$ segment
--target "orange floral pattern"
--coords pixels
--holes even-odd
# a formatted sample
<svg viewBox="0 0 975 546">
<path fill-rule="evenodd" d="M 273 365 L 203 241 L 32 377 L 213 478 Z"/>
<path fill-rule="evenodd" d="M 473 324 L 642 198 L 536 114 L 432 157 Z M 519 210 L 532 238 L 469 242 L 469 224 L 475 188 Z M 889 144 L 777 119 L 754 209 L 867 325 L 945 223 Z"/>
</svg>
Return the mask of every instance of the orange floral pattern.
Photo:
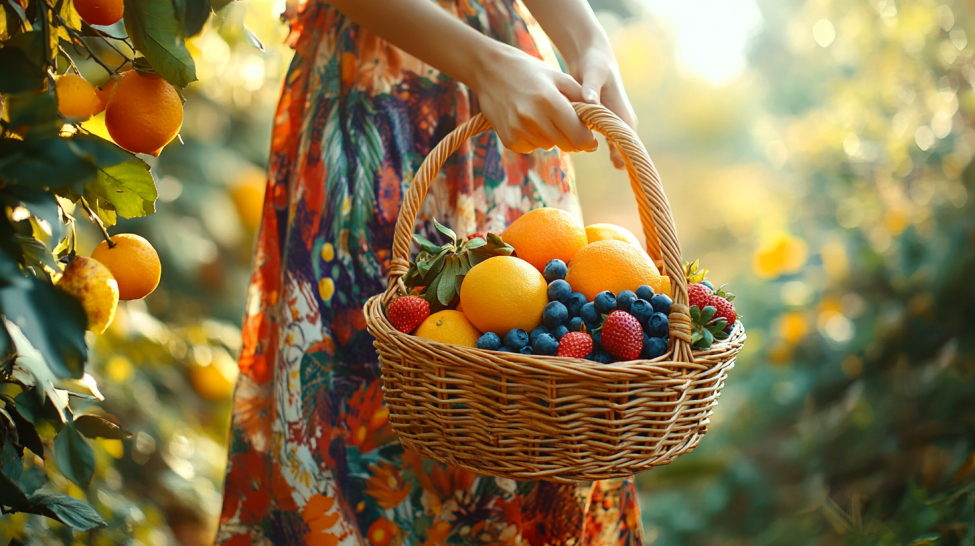
<svg viewBox="0 0 975 546">
<path fill-rule="evenodd" d="M 642 544 L 639 511 L 632 479 L 573 485 L 488 478 L 426 459 L 403 449 L 391 429 L 382 396 L 380 369 L 361 309 L 366 298 L 383 290 L 400 203 L 424 157 L 449 131 L 478 112 L 478 102 L 465 87 L 364 30 L 321 1 L 298 0 L 288 43 L 296 50 L 274 120 L 267 191 L 244 318 L 240 373 L 234 400 L 228 469 L 217 543 L 227 546 L 451 546 L 456 545 L 537 546 L 626 546 Z M 421 208 L 416 229 L 435 241 L 434 217 L 464 235 L 477 231 L 499 231 L 529 209 L 551 205 L 579 214 L 570 160 L 557 150 L 520 155 L 505 150 L 494 132 L 477 135 L 449 160 Z M 485 34 L 554 64 L 559 60 L 520 0 L 435 0 L 445 10 Z"/>
</svg>

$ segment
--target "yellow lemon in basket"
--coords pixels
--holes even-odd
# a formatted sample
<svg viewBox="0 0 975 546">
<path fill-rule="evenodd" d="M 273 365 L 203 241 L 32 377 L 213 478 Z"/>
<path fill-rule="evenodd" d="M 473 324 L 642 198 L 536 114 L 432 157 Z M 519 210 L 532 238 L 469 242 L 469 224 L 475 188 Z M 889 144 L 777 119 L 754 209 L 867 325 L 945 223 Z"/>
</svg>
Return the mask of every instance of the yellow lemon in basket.
<svg viewBox="0 0 975 546">
<path fill-rule="evenodd" d="M 613 224 L 605 223 L 599 223 L 590 225 L 585 227 L 586 232 L 589 244 L 603 240 L 618 240 L 626 242 L 638 247 L 642 247 L 639 241 L 633 233 L 625 228 Z"/>
<path fill-rule="evenodd" d="M 533 330 L 541 323 L 543 310 L 548 302 L 546 280 L 533 265 L 522 259 L 510 256 L 496 256 L 473 267 L 464 278 L 460 293 L 464 313 L 481 332 L 493 332 L 503 337 L 511 329 Z"/>
<path fill-rule="evenodd" d="M 431 315 L 421 323 L 415 333 L 416 336 L 439 342 L 465 346 L 474 347 L 481 334 L 471 323 L 463 312 L 452 310 L 445 310 Z"/>
<path fill-rule="evenodd" d="M 568 272 L 565 280 L 569 283 L 573 290 L 583 293 L 589 300 L 593 300 L 598 293 L 607 290 L 617 293 L 624 290 L 633 290 L 642 285 L 647 285 L 659 293 L 662 287 L 662 280 L 659 271 L 647 253 L 640 247 L 618 240 L 603 240 L 584 246 L 568 265 Z"/>
<path fill-rule="evenodd" d="M 517 219 L 507 227 L 502 237 L 504 241 L 514 247 L 518 257 L 528 262 L 541 272 L 551 259 L 559 259 L 567 263 L 574 257 L 575 253 L 589 242 L 583 225 L 575 216 L 563 210 L 547 207 L 529 211 Z"/>
</svg>

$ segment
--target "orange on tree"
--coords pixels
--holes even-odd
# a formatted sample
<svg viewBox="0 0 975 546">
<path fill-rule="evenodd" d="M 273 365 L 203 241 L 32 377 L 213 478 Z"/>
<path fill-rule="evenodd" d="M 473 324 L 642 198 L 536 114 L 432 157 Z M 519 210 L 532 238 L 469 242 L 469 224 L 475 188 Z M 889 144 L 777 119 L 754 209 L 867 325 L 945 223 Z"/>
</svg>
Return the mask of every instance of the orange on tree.
<svg viewBox="0 0 975 546">
<path fill-rule="evenodd" d="M 530 332 L 541 323 L 543 310 L 548 302 L 547 284 L 542 274 L 529 263 L 519 258 L 510 256 L 495 256 L 475 266 L 467 273 L 461 286 L 460 299 L 465 314 L 477 329 L 483 332 L 493 332 L 503 337 L 509 330 L 518 328 Z"/>
<path fill-rule="evenodd" d="M 104 111 L 111 98 L 117 82 L 116 78 L 111 78 L 100 88 L 95 88 L 94 90 L 99 99 L 100 103 L 98 112 Z"/>
<path fill-rule="evenodd" d="M 553 259 L 559 259 L 567 263 L 572 259 L 577 251 L 588 243 L 586 231 L 579 219 L 567 212 L 560 209 L 546 207 L 529 211 L 510 224 L 502 235 L 504 242 L 514 247 L 518 257 L 534 266 L 538 271 L 542 271 L 547 263 Z"/>
<path fill-rule="evenodd" d="M 115 86 L 106 108 L 105 123 L 110 136 L 121 147 L 131 152 L 158 156 L 162 149 L 178 135 L 183 119 L 183 109 L 180 97 L 175 88 L 161 77 L 151 74 L 141 74 L 133 69 L 122 74 Z"/>
<path fill-rule="evenodd" d="M 111 25 L 122 19 L 124 10 L 124 4 L 123 0 L 74 0 L 74 5 L 80 17 L 89 24 L 94 25 Z"/>
<path fill-rule="evenodd" d="M 584 246 L 568 265 L 566 280 L 574 290 L 582 293 L 591 301 L 600 292 L 606 290 L 618 293 L 624 290 L 633 290 L 642 285 L 648 285 L 656 292 L 660 292 L 662 285 L 661 275 L 648 254 L 641 248 L 625 242 L 613 239 L 600 241 Z"/>
<path fill-rule="evenodd" d="M 591 243 L 603 240 L 618 240 L 626 242 L 642 248 L 641 244 L 635 235 L 627 229 L 610 223 L 597 223 L 585 227 L 588 242 Z"/>
<path fill-rule="evenodd" d="M 117 282 L 107 267 L 95 259 L 78 256 L 68 264 L 57 284 L 59 288 L 72 295 L 80 301 L 87 317 L 88 329 L 96 334 L 102 334 L 114 318 L 119 299 L 119 291 Z"/>
<path fill-rule="evenodd" d="M 110 237 L 115 246 L 110 248 L 106 240 L 98 245 L 91 256 L 105 265 L 115 278 L 118 284 L 119 299 L 124 300 L 131 300 L 144 298 L 152 292 L 158 285 L 161 274 L 161 266 L 158 255 L 150 243 L 140 236 L 133 234 L 120 234 Z"/>
<path fill-rule="evenodd" d="M 101 112 L 103 108 L 95 89 L 89 82 L 79 75 L 70 73 L 66 73 L 58 78 L 56 85 L 56 90 L 59 112 L 66 117 L 86 120 Z"/>
<path fill-rule="evenodd" d="M 481 334 L 464 313 L 456 310 L 444 310 L 429 316 L 417 329 L 414 335 L 439 342 L 473 347 Z"/>
</svg>

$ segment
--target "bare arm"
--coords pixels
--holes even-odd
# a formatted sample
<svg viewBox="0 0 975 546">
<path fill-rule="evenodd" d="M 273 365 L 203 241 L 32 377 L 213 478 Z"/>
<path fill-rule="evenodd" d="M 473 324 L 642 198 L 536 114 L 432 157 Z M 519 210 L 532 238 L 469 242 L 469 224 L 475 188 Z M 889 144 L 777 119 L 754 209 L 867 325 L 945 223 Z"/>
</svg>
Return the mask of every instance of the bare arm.
<svg viewBox="0 0 975 546">
<path fill-rule="evenodd" d="M 558 146 L 566 151 L 595 150 L 596 143 L 590 130 L 576 117 L 569 100 L 582 101 L 582 88 L 575 79 L 517 49 L 485 36 L 449 14 L 429 0 L 328 0 L 334 7 L 360 25 L 385 40 L 468 86 L 476 93 L 483 113 L 492 124 L 505 145 L 515 151 L 526 153 L 534 149 Z"/>
<path fill-rule="evenodd" d="M 586 0 L 523 0 L 526 5 L 566 60 L 571 74 L 582 86 L 582 94 L 586 102 L 601 103 L 616 114 L 626 123 L 635 129 L 637 120 L 621 82 L 618 65 L 609 40 Z M 617 148 L 611 148 L 611 157 L 618 169 L 624 166 Z"/>
</svg>

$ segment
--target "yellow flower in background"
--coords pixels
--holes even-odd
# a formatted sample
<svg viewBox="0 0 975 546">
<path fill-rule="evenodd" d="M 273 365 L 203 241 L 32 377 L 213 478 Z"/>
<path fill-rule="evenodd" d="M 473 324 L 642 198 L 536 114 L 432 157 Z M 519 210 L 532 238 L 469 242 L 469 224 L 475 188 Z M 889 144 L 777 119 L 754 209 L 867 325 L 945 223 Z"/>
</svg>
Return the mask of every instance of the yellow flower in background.
<svg viewBox="0 0 975 546">
<path fill-rule="evenodd" d="M 335 288 L 334 282 L 331 278 L 325 277 L 319 281 L 318 287 L 321 298 L 326 302 L 330 300 L 334 294 Z"/>
<path fill-rule="evenodd" d="M 761 247 L 755 252 L 753 266 L 757 275 L 764 278 L 773 278 L 786 274 L 798 273 L 806 263 L 808 252 L 808 246 L 801 238 L 782 233 Z"/>
<path fill-rule="evenodd" d="M 803 338 L 809 331 L 809 325 L 804 313 L 797 311 L 784 314 L 780 318 L 778 328 L 780 335 L 784 341 L 791 345 L 795 344 Z"/>
</svg>

